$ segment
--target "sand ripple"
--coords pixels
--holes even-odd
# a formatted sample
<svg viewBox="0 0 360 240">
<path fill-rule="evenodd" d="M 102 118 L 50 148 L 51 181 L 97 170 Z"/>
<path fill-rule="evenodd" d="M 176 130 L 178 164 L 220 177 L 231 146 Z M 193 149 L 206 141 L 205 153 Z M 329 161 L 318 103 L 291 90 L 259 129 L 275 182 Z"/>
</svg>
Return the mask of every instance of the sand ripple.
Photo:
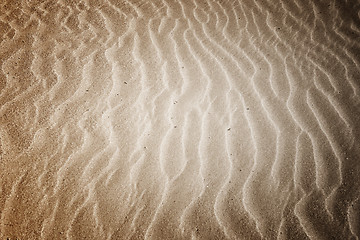
<svg viewBox="0 0 360 240">
<path fill-rule="evenodd" d="M 0 239 L 360 239 L 359 187 L 360 167 L 360 98 L 359 22 L 360 4 L 356 1 L 297 1 L 293 2 L 261 1 L 137 1 L 133 0 L 73 1 L 16 1 L 4 0 L 0 5 Z"/>
</svg>

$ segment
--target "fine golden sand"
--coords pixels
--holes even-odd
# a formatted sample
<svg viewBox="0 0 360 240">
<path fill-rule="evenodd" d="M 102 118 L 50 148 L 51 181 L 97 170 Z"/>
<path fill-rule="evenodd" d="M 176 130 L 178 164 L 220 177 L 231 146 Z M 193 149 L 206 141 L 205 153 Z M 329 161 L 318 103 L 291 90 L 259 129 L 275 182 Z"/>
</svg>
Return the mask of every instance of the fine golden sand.
<svg viewBox="0 0 360 240">
<path fill-rule="evenodd" d="M 245 239 L 319 239 L 360 239 L 360 2 L 355 0 L 297 0 L 293 1 L 263 0 L 65 0 L 53 1 L 1 0 L 0 8 L 0 239 Z"/>
</svg>

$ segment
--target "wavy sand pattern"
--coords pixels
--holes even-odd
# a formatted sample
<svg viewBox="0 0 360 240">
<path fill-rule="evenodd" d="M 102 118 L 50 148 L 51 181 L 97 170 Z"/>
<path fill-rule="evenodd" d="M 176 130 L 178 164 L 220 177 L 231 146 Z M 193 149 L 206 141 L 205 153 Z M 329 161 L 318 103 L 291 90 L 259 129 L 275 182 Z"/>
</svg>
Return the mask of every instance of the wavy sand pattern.
<svg viewBox="0 0 360 240">
<path fill-rule="evenodd" d="M 360 239 L 360 83 L 360 2 L 351 0 L 343 1 L 235 1 L 135 0 L 71 1 L 21 1 L 5 0 L 0 2 L 0 64 L 0 157 L 0 239 Z"/>
</svg>

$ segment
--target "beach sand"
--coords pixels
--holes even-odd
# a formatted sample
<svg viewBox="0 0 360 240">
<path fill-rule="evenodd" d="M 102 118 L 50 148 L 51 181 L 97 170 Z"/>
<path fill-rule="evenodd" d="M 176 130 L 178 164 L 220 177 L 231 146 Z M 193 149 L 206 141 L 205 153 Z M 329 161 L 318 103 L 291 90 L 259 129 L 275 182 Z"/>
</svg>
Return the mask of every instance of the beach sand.
<svg viewBox="0 0 360 240">
<path fill-rule="evenodd" d="M 2 0 L 0 7 L 0 239 L 302 239 L 360 239 L 360 1 L 306 1 L 165 0 L 143 1 L 139 0 L 35 1 Z"/>
</svg>

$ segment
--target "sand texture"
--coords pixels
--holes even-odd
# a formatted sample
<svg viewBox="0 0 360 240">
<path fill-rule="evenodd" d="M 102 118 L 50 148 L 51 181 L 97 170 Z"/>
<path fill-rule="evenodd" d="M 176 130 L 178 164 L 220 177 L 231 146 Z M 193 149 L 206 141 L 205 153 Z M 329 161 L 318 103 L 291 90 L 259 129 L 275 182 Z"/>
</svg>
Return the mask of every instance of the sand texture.
<svg viewBox="0 0 360 240">
<path fill-rule="evenodd" d="M 360 240 L 360 2 L 355 0 L 243 0 L 43 0 L 0 0 L 0 239 L 100 239 L 206 239 L 269 239 Z"/>
</svg>

